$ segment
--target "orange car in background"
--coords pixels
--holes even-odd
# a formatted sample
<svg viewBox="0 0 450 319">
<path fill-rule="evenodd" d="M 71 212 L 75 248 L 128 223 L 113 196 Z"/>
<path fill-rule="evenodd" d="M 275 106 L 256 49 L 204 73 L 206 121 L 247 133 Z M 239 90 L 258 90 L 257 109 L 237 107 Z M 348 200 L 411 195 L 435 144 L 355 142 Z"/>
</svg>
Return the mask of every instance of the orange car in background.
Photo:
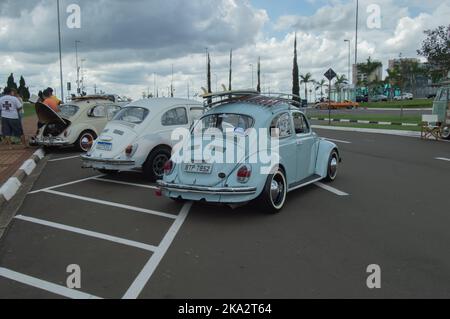
<svg viewBox="0 0 450 319">
<path fill-rule="evenodd" d="M 356 102 L 351 101 L 347 101 L 339 102 L 331 101 L 331 103 L 325 102 L 316 103 L 315 108 L 318 109 L 328 110 L 329 107 L 334 110 L 341 109 L 352 109 L 359 108 L 360 104 Z"/>
</svg>

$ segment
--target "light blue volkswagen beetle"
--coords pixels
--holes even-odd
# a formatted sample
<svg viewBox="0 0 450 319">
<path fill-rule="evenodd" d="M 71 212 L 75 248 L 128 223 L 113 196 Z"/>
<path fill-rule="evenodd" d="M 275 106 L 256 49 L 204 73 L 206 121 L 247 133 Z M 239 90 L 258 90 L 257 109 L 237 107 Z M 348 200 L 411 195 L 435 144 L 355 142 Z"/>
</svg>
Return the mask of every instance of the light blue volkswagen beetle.
<svg viewBox="0 0 450 319">
<path fill-rule="evenodd" d="M 265 96 L 255 93 L 233 93 L 229 92 L 208 96 L 208 106 L 209 110 L 200 120 L 196 122 L 184 140 L 175 148 L 171 160 L 165 164 L 163 180 L 158 181 L 159 188 L 157 194 L 166 196 L 172 199 L 224 204 L 234 206 L 255 202 L 265 211 L 275 213 L 281 211 L 286 201 L 287 193 L 322 180 L 334 181 L 337 177 L 338 167 L 341 160 L 338 148 L 335 144 L 320 138 L 312 130 L 306 117 L 296 106 L 294 100 L 277 97 Z M 220 98 L 220 101 L 212 101 L 213 98 Z"/>
</svg>

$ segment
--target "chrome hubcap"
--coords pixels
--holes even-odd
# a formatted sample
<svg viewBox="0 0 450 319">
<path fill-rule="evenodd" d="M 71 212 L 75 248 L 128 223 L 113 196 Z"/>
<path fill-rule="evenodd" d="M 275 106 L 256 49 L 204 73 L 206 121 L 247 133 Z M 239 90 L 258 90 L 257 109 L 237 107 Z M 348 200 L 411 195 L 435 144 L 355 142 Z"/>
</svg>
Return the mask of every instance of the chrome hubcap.
<svg viewBox="0 0 450 319">
<path fill-rule="evenodd" d="M 442 133 L 442 137 L 446 139 L 450 137 L 450 127 L 447 126 L 443 128 Z"/>
<path fill-rule="evenodd" d="M 279 175 L 275 175 L 272 180 L 271 185 L 271 191 L 270 189 L 272 203 L 276 206 L 278 206 L 283 203 L 285 195 L 285 187 L 283 182 L 283 178 Z"/>
<path fill-rule="evenodd" d="M 162 176 L 164 172 L 164 166 L 165 164 L 169 159 L 166 155 L 162 154 L 156 156 L 153 162 L 153 170 L 155 175 L 158 176 Z"/>
<path fill-rule="evenodd" d="M 89 151 L 91 149 L 92 145 L 94 139 L 92 135 L 88 134 L 82 136 L 80 143 L 81 148 L 85 151 Z"/>
<path fill-rule="evenodd" d="M 338 161 L 336 157 L 334 155 L 332 159 L 331 159 L 329 171 L 330 175 L 330 177 L 334 179 L 335 178 L 337 173 Z"/>
</svg>

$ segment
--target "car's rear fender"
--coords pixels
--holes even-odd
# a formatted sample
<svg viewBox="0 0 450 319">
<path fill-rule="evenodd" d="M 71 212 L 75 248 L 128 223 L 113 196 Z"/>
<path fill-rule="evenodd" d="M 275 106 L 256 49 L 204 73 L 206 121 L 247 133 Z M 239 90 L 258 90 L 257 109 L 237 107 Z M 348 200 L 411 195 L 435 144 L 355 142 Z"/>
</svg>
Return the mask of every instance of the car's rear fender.
<svg viewBox="0 0 450 319">
<path fill-rule="evenodd" d="M 337 145 L 329 141 L 322 139 L 321 139 L 319 143 L 318 154 L 316 164 L 315 174 L 320 176 L 324 178 L 327 176 L 328 167 L 330 156 L 333 150 L 337 151 L 340 159 L 339 151 Z"/>
</svg>

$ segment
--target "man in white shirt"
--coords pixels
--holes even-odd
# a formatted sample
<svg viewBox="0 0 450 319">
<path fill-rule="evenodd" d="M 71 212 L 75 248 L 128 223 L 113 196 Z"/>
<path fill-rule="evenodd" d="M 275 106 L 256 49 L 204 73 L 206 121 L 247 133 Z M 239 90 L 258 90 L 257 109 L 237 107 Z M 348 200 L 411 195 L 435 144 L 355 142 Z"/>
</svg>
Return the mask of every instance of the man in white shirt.
<svg viewBox="0 0 450 319">
<path fill-rule="evenodd" d="M 11 144 L 11 137 L 17 137 L 19 138 L 23 136 L 23 130 L 21 122 L 19 113 L 22 109 L 22 105 L 20 101 L 14 96 L 15 93 L 13 89 L 9 88 L 5 88 L 4 92 L 5 96 L 0 97 L 1 123 L 2 125 L 2 134 L 5 138 L 5 144 Z"/>
</svg>

